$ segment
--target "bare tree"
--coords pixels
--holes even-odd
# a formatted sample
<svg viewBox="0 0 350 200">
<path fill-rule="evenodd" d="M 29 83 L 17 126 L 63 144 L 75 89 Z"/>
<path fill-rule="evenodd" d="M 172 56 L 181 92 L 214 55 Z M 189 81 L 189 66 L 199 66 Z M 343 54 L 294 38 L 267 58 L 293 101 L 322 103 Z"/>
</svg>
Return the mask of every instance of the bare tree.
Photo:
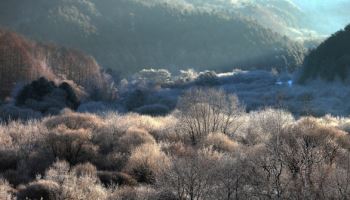
<svg viewBox="0 0 350 200">
<path fill-rule="evenodd" d="M 180 157 L 182 158 L 177 157 L 173 159 L 173 165 L 171 169 L 162 178 L 161 185 L 170 191 L 174 191 L 176 195 L 179 200 L 186 200 L 184 199 L 197 200 L 210 199 L 210 191 L 212 191 L 214 178 L 213 179 L 215 164 L 212 160 L 207 159 L 204 157 L 196 153 L 190 156 Z"/>
<path fill-rule="evenodd" d="M 180 124 L 189 138 L 192 144 L 196 145 L 202 138 L 210 133 L 217 132 L 221 132 L 225 134 L 233 134 L 238 127 L 236 120 L 245 109 L 239 104 L 238 98 L 234 95 L 228 94 L 221 90 L 198 88 L 191 89 L 186 92 L 179 101 L 177 108 L 180 112 Z"/>
<path fill-rule="evenodd" d="M 247 176 L 246 171 L 244 168 L 244 161 L 239 158 L 233 158 L 230 156 L 226 156 L 216 165 L 216 169 L 213 177 L 215 182 L 215 185 L 214 189 L 216 189 L 215 195 L 215 199 L 222 200 L 245 199 L 244 189 L 246 176 Z"/>
</svg>

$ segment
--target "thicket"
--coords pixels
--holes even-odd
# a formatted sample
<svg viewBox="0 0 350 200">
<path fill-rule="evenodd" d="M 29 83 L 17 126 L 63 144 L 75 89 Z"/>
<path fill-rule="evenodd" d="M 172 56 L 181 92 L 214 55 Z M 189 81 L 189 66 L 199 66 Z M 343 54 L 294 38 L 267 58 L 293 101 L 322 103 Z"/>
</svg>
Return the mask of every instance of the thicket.
<svg viewBox="0 0 350 200">
<path fill-rule="evenodd" d="M 12 199 L 39 198 L 52 199 L 89 199 L 94 200 L 131 199 L 258 199 L 346 199 L 350 197 L 349 185 L 350 139 L 348 134 L 350 119 L 327 116 L 322 118 L 304 117 L 296 119 L 286 111 L 267 108 L 262 110 L 246 113 L 235 97 L 220 91 L 202 88 L 190 90 L 182 96 L 177 109 L 174 113 L 163 117 L 151 117 L 132 113 L 124 114 L 109 113 L 99 115 L 66 111 L 58 115 L 30 121 L 11 121 L 0 126 L 0 191 L 1 198 Z M 229 123 L 224 125 L 220 119 L 226 119 Z M 196 130 L 203 134 L 193 134 Z M 188 101 L 187 105 L 180 104 Z"/>
</svg>

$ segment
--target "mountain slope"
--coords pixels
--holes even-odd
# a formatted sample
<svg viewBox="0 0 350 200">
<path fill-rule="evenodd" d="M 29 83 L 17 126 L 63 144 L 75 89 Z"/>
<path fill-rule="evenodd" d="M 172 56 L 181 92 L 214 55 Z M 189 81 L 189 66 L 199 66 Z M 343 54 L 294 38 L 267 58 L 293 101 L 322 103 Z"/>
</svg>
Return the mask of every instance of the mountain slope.
<svg viewBox="0 0 350 200">
<path fill-rule="evenodd" d="M 304 50 L 302 46 L 260 25 L 254 21 L 242 17 L 225 15 L 219 12 L 199 10 L 194 10 L 189 7 L 174 6 L 174 3 L 158 3 L 150 4 L 146 1 L 122 0 L 107 0 L 103 1 L 91 0 L 53 0 L 49 1 L 39 0 L 28 0 L 24 3 L 19 0 L 11 0 L 11 6 L 3 2 L 10 2 L 10 0 L 4 0 L 0 4 L 1 19 L 0 23 L 21 33 L 30 36 L 36 40 L 51 41 L 67 46 L 81 49 L 94 56 L 101 65 L 107 68 L 112 68 L 125 74 L 135 72 L 145 67 L 152 67 L 157 66 L 170 69 L 188 68 L 226 70 L 235 67 L 241 67 L 246 69 L 255 68 L 263 68 L 267 69 L 276 68 L 283 70 L 288 67 L 291 71 L 302 63 Z M 6 8 L 12 11 L 1 12 Z"/>
<path fill-rule="evenodd" d="M 320 46 L 310 52 L 305 59 L 303 71 L 301 78 L 301 81 L 305 81 L 305 80 L 319 77 L 323 79 L 331 81 L 337 78 L 344 80 L 349 77 L 350 61 L 350 24 L 343 30 L 341 30 L 334 34 L 320 45 Z"/>
</svg>

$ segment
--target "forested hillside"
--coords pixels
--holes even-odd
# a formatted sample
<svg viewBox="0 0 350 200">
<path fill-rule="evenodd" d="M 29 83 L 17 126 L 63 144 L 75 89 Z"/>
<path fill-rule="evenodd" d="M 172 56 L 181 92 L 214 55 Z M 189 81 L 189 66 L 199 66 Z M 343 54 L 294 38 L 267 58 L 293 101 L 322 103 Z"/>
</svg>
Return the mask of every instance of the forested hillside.
<svg viewBox="0 0 350 200">
<path fill-rule="evenodd" d="M 301 81 L 306 81 L 304 80 L 311 79 L 320 78 L 325 80 L 332 81 L 336 79 L 346 80 L 349 76 L 350 60 L 350 24 L 343 30 L 341 30 L 335 33 L 318 47 L 310 52 L 305 59 L 303 72 L 301 77 Z"/>
<path fill-rule="evenodd" d="M 93 57 L 86 55 L 79 51 L 48 44 L 42 44 L 31 41 L 13 32 L 2 30 L 0 30 L 0 86 L 1 84 L 0 95 L 1 98 L 8 96 L 14 91 L 16 86 L 28 83 L 40 77 L 45 77 L 50 80 L 57 81 L 69 80 L 80 86 L 90 94 L 91 94 L 106 87 L 108 83 L 107 78 Z"/>
<path fill-rule="evenodd" d="M 277 69 L 284 70 L 286 66 L 291 70 L 297 68 L 303 61 L 304 49 L 300 44 L 293 42 L 287 38 L 264 27 L 254 20 L 238 15 L 228 15 L 214 10 L 194 9 L 184 6 L 179 6 L 169 3 L 156 3 L 150 4 L 145 1 L 113 0 L 100 1 L 94 0 L 75 1 L 69 0 L 54 0 L 50 1 L 36 0 L 29 0 L 24 3 L 19 0 L 5 0 L 0 3 L 0 24 L 38 40 L 45 41 L 52 41 L 63 45 L 80 49 L 94 56 L 101 65 L 106 68 L 112 68 L 125 74 L 135 72 L 145 67 L 153 66 L 164 67 L 169 69 L 193 67 L 199 69 L 205 69 L 230 70 L 234 67 L 251 68 Z"/>
</svg>

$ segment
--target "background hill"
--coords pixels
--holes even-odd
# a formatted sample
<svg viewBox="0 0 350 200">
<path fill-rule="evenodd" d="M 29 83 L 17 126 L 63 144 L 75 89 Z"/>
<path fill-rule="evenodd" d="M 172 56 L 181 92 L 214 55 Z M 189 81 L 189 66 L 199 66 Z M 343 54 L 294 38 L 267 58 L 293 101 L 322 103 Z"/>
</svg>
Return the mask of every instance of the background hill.
<svg viewBox="0 0 350 200">
<path fill-rule="evenodd" d="M 310 52 L 305 59 L 303 72 L 301 77 L 301 81 L 313 78 L 319 78 L 331 81 L 337 78 L 344 80 L 348 78 L 349 73 L 350 61 L 350 24 L 345 29 L 337 32 L 330 37 L 325 41 L 318 47 Z"/>
<path fill-rule="evenodd" d="M 283 71 L 286 66 L 291 70 L 295 69 L 302 63 L 305 50 L 303 46 L 271 30 L 254 19 L 250 19 L 244 16 L 239 12 L 235 13 L 201 7 L 194 8 L 193 4 L 186 2 L 169 1 L 109 0 L 102 1 L 92 0 L 54 0 L 50 1 L 38 0 L 29 0 L 25 2 L 17 0 L 5 0 L 0 3 L 0 24 L 37 40 L 54 42 L 66 46 L 80 49 L 94 56 L 100 64 L 106 68 L 112 68 L 124 74 L 130 74 L 146 67 L 157 66 L 169 69 L 181 69 L 192 67 L 200 70 L 207 69 L 225 70 L 239 67 L 247 69 L 256 68 L 262 68 L 266 69 L 277 68 Z"/>
</svg>

